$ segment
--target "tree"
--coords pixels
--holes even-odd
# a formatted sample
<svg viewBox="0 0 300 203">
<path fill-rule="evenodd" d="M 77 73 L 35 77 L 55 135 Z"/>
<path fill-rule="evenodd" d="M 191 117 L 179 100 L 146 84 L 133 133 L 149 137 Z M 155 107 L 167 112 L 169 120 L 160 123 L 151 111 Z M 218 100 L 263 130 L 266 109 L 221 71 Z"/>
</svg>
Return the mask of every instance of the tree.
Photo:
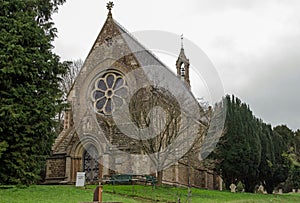
<svg viewBox="0 0 300 203">
<path fill-rule="evenodd" d="M 44 169 L 46 156 L 50 153 L 51 146 L 56 135 L 53 130 L 56 124 L 54 118 L 63 106 L 61 98 L 62 94 L 59 88 L 60 78 L 66 71 L 66 67 L 59 62 L 59 57 L 52 53 L 52 47 L 51 43 L 56 35 L 56 31 L 51 20 L 51 14 L 57 11 L 59 5 L 63 4 L 66 0 L 2 0 L 0 4 L 0 28 L 1 32 L 0 39 L 0 85 L 1 89 L 0 106 L 0 114 L 1 118 L 0 129 L 0 143 L 4 143 L 1 148 L 4 149 L 0 160 L 1 164 L 0 171 L 0 183 L 11 184 L 30 184 L 40 179 L 40 175 Z"/>
<path fill-rule="evenodd" d="M 291 191 L 293 188 L 297 188 L 300 184 L 299 174 L 300 172 L 300 166 L 297 148 L 299 143 L 298 141 L 299 137 L 297 135 L 297 130 L 295 133 L 285 125 L 275 126 L 274 130 L 277 134 L 277 135 L 281 137 L 281 155 L 279 158 L 278 166 L 279 170 L 279 177 L 281 177 L 281 183 L 283 183 L 283 187 L 285 192 Z"/>
<path fill-rule="evenodd" d="M 300 163 L 300 129 L 298 129 L 295 133 L 295 143 L 294 147 L 295 153 L 297 157 L 297 159 Z"/>
<path fill-rule="evenodd" d="M 266 124 L 261 121 L 261 125 L 262 129 L 261 134 L 262 154 L 260 168 L 259 166 L 260 181 L 263 185 L 268 193 L 272 195 L 274 188 L 285 181 L 288 177 L 291 166 L 291 162 L 290 157 L 288 154 L 289 144 L 293 138 L 293 132 L 285 126 L 277 126 L 272 130 L 271 126 Z"/>
<path fill-rule="evenodd" d="M 80 59 L 76 60 L 70 61 L 65 61 L 64 64 L 67 68 L 67 70 L 66 74 L 62 75 L 62 78 L 60 82 L 60 88 L 63 94 L 62 95 L 62 99 L 67 102 L 67 97 L 79 73 L 83 64 L 83 61 Z M 56 134 L 59 134 L 63 129 L 63 121 L 65 114 L 65 109 L 62 109 L 57 115 L 57 122 L 58 124 L 55 129 Z"/>
<path fill-rule="evenodd" d="M 262 146 L 261 150 L 261 161 L 259 167 L 259 178 L 267 192 L 267 193 L 272 194 L 273 191 L 275 187 L 279 182 L 277 182 L 274 178 L 276 166 L 274 151 L 273 134 L 271 125 L 268 125 L 260 121 L 261 130 L 260 134 L 261 146 Z"/>
<path fill-rule="evenodd" d="M 278 133 L 276 129 L 278 129 L 276 126 L 273 130 L 273 136 L 274 150 L 274 154 L 275 162 L 273 168 L 273 175 L 272 179 L 274 186 L 276 186 L 281 183 L 285 183 L 284 182 L 288 177 L 289 172 L 290 164 L 288 157 L 285 155 L 288 149 L 286 139 L 279 133 Z"/>
<path fill-rule="evenodd" d="M 68 69 L 67 73 L 62 76 L 62 80 L 60 84 L 61 88 L 61 89 L 63 92 L 63 98 L 66 98 L 75 81 L 76 78 L 80 71 L 83 64 L 83 61 L 80 59 L 76 60 L 70 61 L 65 62 L 65 64 L 68 68 Z"/>
<path fill-rule="evenodd" d="M 135 74 L 138 75 L 137 80 L 127 81 L 128 93 L 120 97 L 125 98 L 126 102 L 122 102 L 119 106 L 115 101 L 114 110 L 112 115 L 117 127 L 121 132 L 117 139 L 121 140 L 122 134 L 127 135 L 126 143 L 131 143 L 129 149 L 131 154 L 137 154 L 141 155 L 148 160 L 147 173 L 156 173 L 159 186 L 162 182 L 163 170 L 177 162 L 192 148 L 195 141 L 200 137 L 204 135 L 204 130 L 208 124 L 202 123 L 200 115 L 204 117 L 204 113 L 196 100 L 184 84 L 172 73 L 162 68 L 157 69 L 153 67 L 149 73 L 150 68 L 137 70 Z M 199 157 L 197 153 L 195 156 Z"/>
<path fill-rule="evenodd" d="M 274 131 L 281 135 L 282 139 L 283 139 L 284 145 L 282 145 L 283 149 L 286 151 L 287 151 L 291 148 L 289 147 L 294 147 L 294 132 L 285 125 L 281 125 L 274 127 Z"/>
<path fill-rule="evenodd" d="M 6 141 L 2 141 L 1 143 L 0 141 L 0 159 L 1 157 L 3 152 L 5 152 L 8 146 L 7 142 Z"/>
<path fill-rule="evenodd" d="M 156 169 L 158 185 L 162 185 L 163 169 L 173 164 L 180 158 L 188 152 L 184 152 L 188 147 L 184 142 L 188 142 L 191 146 L 190 149 L 195 149 L 187 139 L 191 139 L 187 136 L 193 134 L 192 130 L 197 131 L 199 136 L 195 143 L 202 137 L 203 133 L 199 131 L 200 127 L 199 123 L 187 118 L 188 116 L 181 112 L 182 110 L 176 100 L 168 90 L 154 86 L 151 86 L 147 88 L 141 88 L 132 98 L 129 105 L 132 120 L 137 128 L 138 144 L 142 152 L 148 155 Z M 150 138 L 146 136 L 149 135 L 156 135 Z M 143 129 L 147 129 L 146 133 Z"/>
<path fill-rule="evenodd" d="M 225 182 L 227 189 L 231 183 L 237 184 L 240 180 L 245 186 L 245 192 L 254 192 L 255 187 L 260 183 L 264 186 L 268 193 L 272 193 L 275 187 L 287 180 L 289 182 L 284 185 L 293 185 L 293 187 L 300 185 L 298 176 L 299 172 L 297 149 L 299 149 L 299 136 L 291 130 L 285 125 L 277 126 L 272 131 L 272 126 L 264 123 L 262 120 L 255 118 L 249 107 L 233 96 L 226 96 L 224 100 L 227 106 L 227 111 L 225 125 L 225 129 L 222 137 L 216 148 L 209 158 L 215 161 L 215 170 L 221 175 Z"/>
<path fill-rule="evenodd" d="M 143 88 L 138 91 L 134 96 L 131 101 L 130 105 L 131 109 L 130 111 L 132 116 L 133 121 L 138 128 L 142 129 L 146 127 L 152 131 L 151 134 L 156 132 L 154 131 L 164 125 L 164 129 L 161 130 L 154 138 L 148 139 L 142 138 L 146 134 L 140 130 L 138 134 L 139 136 L 139 144 L 141 147 L 142 151 L 151 156 L 149 156 L 151 160 L 157 168 L 157 175 L 158 185 L 161 185 L 162 181 L 163 173 L 162 167 L 167 157 L 161 156 L 163 154 L 159 153 L 166 148 L 165 147 L 172 143 L 176 137 L 178 132 L 178 125 L 179 121 L 180 109 L 178 103 L 174 102 L 166 93 L 157 88 L 153 86 L 149 88 Z M 155 106 L 159 106 L 167 112 L 166 116 L 158 108 L 154 109 Z M 143 98 L 149 98 L 146 102 Z M 148 116 L 151 111 L 153 115 Z M 155 128 L 151 129 L 152 125 Z"/>
<path fill-rule="evenodd" d="M 245 191 L 249 192 L 253 192 L 256 184 L 258 183 L 258 169 L 261 157 L 261 148 L 259 134 L 257 130 L 259 126 L 257 120 L 253 115 L 248 106 L 233 96 L 231 97 L 227 95 L 224 99 L 227 107 L 224 136 L 223 135 L 214 152 L 211 156 L 211 158 L 215 159 L 218 164 L 216 164 L 216 171 L 221 175 L 225 182 L 226 187 L 229 188 L 230 184 L 233 183 L 237 184 L 240 180 L 245 186 Z"/>
</svg>

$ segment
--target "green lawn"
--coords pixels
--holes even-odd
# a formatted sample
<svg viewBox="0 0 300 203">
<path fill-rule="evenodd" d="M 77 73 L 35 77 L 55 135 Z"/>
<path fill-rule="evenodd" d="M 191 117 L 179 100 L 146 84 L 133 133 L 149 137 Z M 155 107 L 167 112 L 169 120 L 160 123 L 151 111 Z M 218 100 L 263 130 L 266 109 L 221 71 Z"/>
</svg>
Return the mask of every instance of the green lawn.
<svg viewBox="0 0 300 203">
<path fill-rule="evenodd" d="M 74 187 L 76 186 L 50 185 L 35 185 L 22 189 L 14 187 L 0 187 L 0 202 L 15 203 L 23 202 L 30 203 L 42 202 L 48 203 L 53 202 L 68 203 L 72 203 L 88 201 L 92 201 L 93 196 L 93 192 L 96 186 L 87 186 L 87 189 Z M 117 201 L 129 203 L 136 203 L 141 202 L 145 203 L 158 202 L 178 202 L 179 197 L 182 203 L 188 201 L 188 192 L 186 188 L 166 187 L 156 187 L 154 190 L 151 186 L 133 185 L 119 186 L 105 185 L 104 188 L 103 201 Z M 300 194 L 267 195 L 263 194 L 235 193 L 234 194 L 226 191 L 216 191 L 208 190 L 192 189 L 191 192 L 190 202 L 201 203 L 233 202 L 238 203 L 249 203 L 260 202 L 258 203 L 275 202 L 281 203 L 290 202 L 300 202 Z"/>
</svg>

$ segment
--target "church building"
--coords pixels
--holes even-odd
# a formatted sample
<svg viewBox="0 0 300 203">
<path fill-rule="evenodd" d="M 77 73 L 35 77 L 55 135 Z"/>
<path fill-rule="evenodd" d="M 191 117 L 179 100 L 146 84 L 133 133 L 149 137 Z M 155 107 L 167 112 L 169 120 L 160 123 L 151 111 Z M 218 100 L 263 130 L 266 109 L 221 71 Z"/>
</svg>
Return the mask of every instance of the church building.
<svg viewBox="0 0 300 203">
<path fill-rule="evenodd" d="M 211 171 L 203 167 L 198 158 L 199 148 L 207 130 L 208 123 L 200 119 L 205 113 L 192 94 L 189 73 L 190 63 L 182 44 L 175 67 L 177 75 L 171 73 L 168 69 L 152 52 L 148 50 L 133 36 L 113 18 L 112 13 L 113 2 L 109 2 L 107 6 L 108 12 L 107 18 L 86 59 L 67 97 L 69 108 L 65 113 L 63 130 L 56 139 L 50 156 L 47 160 L 46 175 L 45 183 L 73 184 L 76 180 L 76 172 L 86 172 L 86 182 L 95 183 L 108 178 L 114 174 L 132 174 L 138 176 L 150 174 L 161 179 L 164 184 L 175 185 L 189 185 L 196 187 L 211 189 L 221 189 L 221 179 Z M 189 112 L 198 112 L 199 118 L 190 118 Z M 193 109 L 186 107 L 191 104 L 195 105 Z M 189 151 L 184 151 L 185 147 L 190 146 Z M 169 83 L 175 91 L 169 90 Z M 186 141 L 192 138 L 192 142 Z M 149 121 L 153 117 L 153 121 Z"/>
</svg>

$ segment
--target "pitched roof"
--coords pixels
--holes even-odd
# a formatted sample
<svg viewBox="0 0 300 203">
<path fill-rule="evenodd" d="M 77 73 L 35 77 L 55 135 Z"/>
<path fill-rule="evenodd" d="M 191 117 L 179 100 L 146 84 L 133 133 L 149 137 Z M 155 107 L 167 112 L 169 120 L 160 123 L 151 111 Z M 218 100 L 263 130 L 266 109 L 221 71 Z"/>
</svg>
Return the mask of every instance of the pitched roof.
<svg viewBox="0 0 300 203">
<path fill-rule="evenodd" d="M 120 32 L 122 36 L 126 42 L 132 52 L 139 62 L 141 66 L 157 65 L 160 66 L 167 67 L 164 63 L 159 60 L 158 57 L 143 45 L 131 34 L 122 26 L 115 20 L 114 21 L 115 25 L 116 25 Z"/>
<path fill-rule="evenodd" d="M 102 45 L 105 41 L 105 37 L 110 36 L 111 38 L 118 37 L 122 37 L 124 40 L 131 53 L 134 55 L 138 62 L 141 67 L 146 66 L 155 65 L 162 66 L 167 68 L 167 66 L 162 62 L 149 50 L 144 46 L 131 34 L 121 25 L 117 21 L 113 19 L 111 13 L 109 13 L 105 22 L 96 40 L 89 53 L 87 58 L 88 58 L 95 48 Z"/>
<path fill-rule="evenodd" d="M 80 75 L 80 72 L 85 68 L 86 64 L 91 56 L 95 52 L 94 56 L 99 57 L 98 54 L 103 54 L 105 53 L 96 51 L 97 47 L 101 47 L 105 44 L 108 37 L 113 38 L 119 39 L 121 38 L 124 46 L 122 48 L 126 50 L 125 53 L 134 55 L 132 56 L 138 64 L 136 65 L 139 67 L 156 66 L 166 68 L 172 75 L 173 73 L 163 62 L 159 60 L 157 56 L 144 46 L 131 34 L 122 26 L 115 20 L 113 18 L 111 12 L 109 12 L 106 20 L 103 26 L 87 56 L 74 82 L 67 95 L 67 99 L 68 98 L 72 90 Z M 95 60 L 90 60 L 93 61 Z"/>
</svg>

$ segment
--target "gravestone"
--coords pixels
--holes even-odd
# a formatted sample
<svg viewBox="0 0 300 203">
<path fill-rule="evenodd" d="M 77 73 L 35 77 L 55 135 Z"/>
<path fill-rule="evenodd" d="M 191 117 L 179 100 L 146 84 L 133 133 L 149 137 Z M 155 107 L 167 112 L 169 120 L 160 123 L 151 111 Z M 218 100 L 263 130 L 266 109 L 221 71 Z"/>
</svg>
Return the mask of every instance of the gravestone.
<svg viewBox="0 0 300 203">
<path fill-rule="evenodd" d="M 263 185 L 260 185 L 257 190 L 257 193 L 261 193 L 261 194 L 265 193 L 264 190 L 265 192 Z"/>
<path fill-rule="evenodd" d="M 235 193 L 236 191 L 236 185 L 232 183 L 230 186 L 231 192 Z"/>
</svg>

